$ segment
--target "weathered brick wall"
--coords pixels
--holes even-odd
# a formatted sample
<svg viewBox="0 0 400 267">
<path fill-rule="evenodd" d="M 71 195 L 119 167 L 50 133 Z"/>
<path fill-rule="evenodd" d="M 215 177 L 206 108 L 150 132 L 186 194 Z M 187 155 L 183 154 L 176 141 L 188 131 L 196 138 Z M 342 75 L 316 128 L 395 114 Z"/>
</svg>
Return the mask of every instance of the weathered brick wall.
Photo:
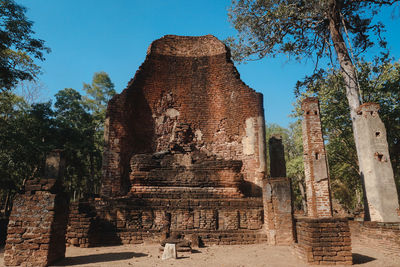
<svg viewBox="0 0 400 267">
<path fill-rule="evenodd" d="M 217 201 L 204 199 L 181 199 L 177 196 L 173 199 L 120 199 L 111 199 L 107 201 L 99 199 L 93 202 L 76 203 L 72 205 L 69 220 L 67 238 L 68 245 L 84 247 L 112 244 L 130 244 L 141 243 L 145 241 L 153 241 L 158 242 L 163 239 L 166 232 L 178 232 L 182 234 L 188 234 L 197 233 L 201 241 L 206 244 L 241 244 L 261 242 L 266 240 L 266 236 L 262 230 L 262 202 L 260 198 L 240 199 L 221 199 Z"/>
<path fill-rule="evenodd" d="M 14 200 L 12 210 L 9 219 L 4 257 L 4 262 L 5 266 L 46 266 L 56 261 L 65 257 L 65 240 L 68 212 L 68 199 L 62 188 L 62 176 L 65 163 L 61 156 L 61 150 L 55 150 L 50 152 L 46 159 L 46 173 L 45 178 L 28 180 L 25 185 L 23 193 L 17 194 Z"/>
<path fill-rule="evenodd" d="M 357 244 L 361 244 L 364 246 L 369 246 L 376 247 L 378 246 L 386 251 L 394 253 L 399 253 L 400 249 L 400 223 L 389 223 L 373 222 L 361 221 L 363 222 L 355 221 L 350 221 L 349 224 L 352 237 L 352 242 Z"/>
<path fill-rule="evenodd" d="M 66 240 L 67 245 L 70 246 L 89 247 L 93 240 L 89 240 L 93 235 L 102 234 L 100 233 L 95 233 L 94 224 L 96 213 L 94 206 L 92 201 L 88 202 L 74 202 L 70 204 Z"/>
<path fill-rule="evenodd" d="M 250 195 L 260 195 L 260 188 L 265 169 L 265 150 L 262 96 L 245 85 L 241 80 L 229 57 L 229 53 L 224 45 L 213 36 L 191 37 L 167 36 L 153 42 L 149 49 L 146 59 L 126 89 L 110 101 L 107 112 L 106 135 L 106 146 L 104 155 L 102 195 L 107 197 L 125 195 L 130 189 L 130 183 L 135 183 L 136 178 L 129 173 L 129 167 L 132 155 L 164 153 L 170 151 L 175 151 L 192 156 L 191 161 L 197 160 L 192 153 L 196 153 L 202 157 L 216 157 L 227 162 L 238 160 L 242 161 L 240 174 L 249 184 L 244 193 Z"/>
<path fill-rule="evenodd" d="M 294 236 L 293 212 L 291 194 L 291 189 L 290 180 L 286 177 L 276 177 L 272 178 L 268 178 L 264 183 L 264 215 L 265 213 L 264 221 L 265 225 L 264 226 L 267 232 L 268 240 L 269 244 L 278 245 L 288 245 L 294 243 Z"/>
<path fill-rule="evenodd" d="M 284 153 L 284 147 L 282 141 L 282 137 L 279 135 L 272 135 L 269 141 L 270 177 L 264 180 L 263 187 L 264 219 L 264 227 L 267 233 L 269 244 L 278 245 L 286 245 L 294 243 L 294 232 L 292 199 L 291 184 L 290 179 L 286 177 L 286 167 Z"/>
<path fill-rule="evenodd" d="M 265 173 L 265 128 L 262 95 L 249 88 L 240 79 L 225 45 L 212 35 L 197 37 L 166 36 L 153 42 L 149 48 L 146 59 L 127 88 L 109 102 L 105 128 L 105 146 L 101 195 L 103 199 L 96 203 L 97 227 L 108 228 L 112 242 L 134 243 L 154 238 L 166 231 L 213 232 L 235 231 L 238 235 L 244 231 L 261 231 L 263 222 L 262 183 Z"/>
<path fill-rule="evenodd" d="M 6 266 L 46 266 L 64 257 L 65 253 L 65 238 L 68 208 L 67 197 L 61 193 L 55 193 L 50 190 L 54 184 L 53 180 L 49 182 L 45 179 L 37 181 L 28 181 L 26 187 L 26 192 L 23 194 L 18 194 L 15 198 L 12 211 L 9 220 L 4 258 L 4 262 Z"/>
<path fill-rule="evenodd" d="M 305 176 L 307 203 L 307 211 L 309 217 L 332 217 L 332 208 L 330 192 L 326 153 L 323 140 L 320 116 L 319 102 L 317 98 L 310 97 L 303 100 L 302 105 L 303 114 L 302 129 Z"/>
<path fill-rule="evenodd" d="M 297 239 L 296 250 L 300 258 L 301 258 L 310 264 L 321 265 L 352 265 L 352 259 L 351 238 L 349 226 L 347 219 L 333 218 L 322 218 L 318 219 L 308 218 L 297 218 L 296 225 Z"/>
</svg>

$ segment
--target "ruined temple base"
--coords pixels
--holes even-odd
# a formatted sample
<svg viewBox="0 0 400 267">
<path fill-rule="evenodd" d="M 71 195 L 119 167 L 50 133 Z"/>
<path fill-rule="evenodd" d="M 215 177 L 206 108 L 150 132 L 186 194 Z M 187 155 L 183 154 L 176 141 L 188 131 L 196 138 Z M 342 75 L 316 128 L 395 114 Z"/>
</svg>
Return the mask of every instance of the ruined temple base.
<svg viewBox="0 0 400 267">
<path fill-rule="evenodd" d="M 345 218 L 297 218 L 296 221 L 297 243 L 295 246 L 298 256 L 309 264 L 316 265 L 352 265 L 353 263 L 350 230 L 348 220 Z"/>
<path fill-rule="evenodd" d="M 170 233 L 177 232 L 187 239 L 194 234 L 198 236 L 199 244 L 208 245 L 230 245 L 267 243 L 267 235 L 262 228 L 262 202 L 261 198 L 253 199 L 224 199 L 223 201 L 194 199 L 175 199 L 171 200 L 161 199 L 147 199 L 144 203 L 143 199 L 121 198 L 108 200 L 98 199 L 86 202 L 72 203 L 70 209 L 68 228 L 66 238 L 68 246 L 91 247 L 109 245 L 153 243 L 158 243 L 166 238 L 166 226 Z M 165 222 L 167 212 L 170 214 L 170 223 Z"/>
</svg>

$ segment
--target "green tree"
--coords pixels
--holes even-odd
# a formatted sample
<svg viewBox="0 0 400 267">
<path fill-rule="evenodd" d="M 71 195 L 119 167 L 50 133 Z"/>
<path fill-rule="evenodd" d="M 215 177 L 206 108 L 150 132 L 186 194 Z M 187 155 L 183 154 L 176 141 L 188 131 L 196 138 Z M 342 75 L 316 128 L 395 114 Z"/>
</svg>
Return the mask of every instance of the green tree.
<svg viewBox="0 0 400 267">
<path fill-rule="evenodd" d="M 44 53 L 50 52 L 50 49 L 44 45 L 44 40 L 32 38 L 34 31 L 32 30 L 33 22 L 27 19 L 25 15 L 26 8 L 17 4 L 12 0 L 0 0 L 0 90 L 6 90 L 12 88 L 19 81 L 34 79 L 40 72 L 40 67 L 35 64 L 32 58 L 44 60 Z"/>
<path fill-rule="evenodd" d="M 317 63 L 321 57 L 335 53 L 340 67 L 348 104 L 350 108 L 350 116 L 352 120 L 353 132 L 358 158 L 364 156 L 359 143 L 358 132 L 362 131 L 354 121 L 356 117 L 356 110 L 360 105 L 359 84 L 355 66 L 351 57 L 353 53 L 357 55 L 377 43 L 384 48 L 386 43 L 380 34 L 384 28 L 382 23 L 374 23 L 373 19 L 383 5 L 393 5 L 397 0 L 312 0 L 308 1 L 298 0 L 281 1 L 277 0 L 233 0 L 233 4 L 229 14 L 230 19 L 239 33 L 236 42 L 232 39 L 228 39 L 228 44 L 232 47 L 234 58 L 241 60 L 255 56 L 259 59 L 269 55 L 275 55 L 282 52 L 301 61 L 304 57 L 315 58 Z M 372 38 L 377 35 L 378 41 Z"/>
<path fill-rule="evenodd" d="M 85 103 L 87 104 L 89 108 L 98 119 L 104 122 L 105 118 L 105 114 L 108 102 L 116 93 L 114 87 L 114 85 L 111 80 L 109 76 L 106 72 L 102 71 L 100 72 L 96 72 L 93 76 L 92 83 L 88 84 L 84 83 L 83 86 L 83 90 L 88 94 L 84 98 Z"/>
<path fill-rule="evenodd" d="M 0 197 L 5 205 L 2 209 L 8 212 L 10 205 L 10 200 L 15 192 L 19 190 L 26 179 L 37 177 L 43 174 L 44 158 L 47 152 L 54 148 L 53 137 L 54 131 L 52 117 L 51 103 L 38 104 L 30 106 L 20 97 L 8 91 L 0 92 Z"/>
<path fill-rule="evenodd" d="M 95 133 L 92 141 L 95 149 L 92 150 L 90 154 L 90 162 L 91 176 L 95 187 L 94 192 L 97 192 L 101 176 L 102 155 L 104 144 L 104 125 L 108 101 L 116 94 L 113 84 L 109 76 L 106 72 L 101 71 L 94 73 L 91 85 L 84 83 L 83 88 L 87 95 L 83 97 L 83 104 L 88 107 L 88 109 L 92 116 L 95 127 Z"/>
<path fill-rule="evenodd" d="M 84 194 L 93 192 L 94 182 L 92 179 L 90 161 L 90 155 L 95 148 L 94 141 L 95 127 L 93 118 L 86 108 L 83 103 L 81 94 L 70 87 L 60 91 L 55 95 L 56 99 L 55 105 L 55 121 L 58 131 L 57 135 L 59 140 L 58 147 L 63 148 L 66 161 L 65 183 L 69 192 L 78 197 Z"/>
</svg>

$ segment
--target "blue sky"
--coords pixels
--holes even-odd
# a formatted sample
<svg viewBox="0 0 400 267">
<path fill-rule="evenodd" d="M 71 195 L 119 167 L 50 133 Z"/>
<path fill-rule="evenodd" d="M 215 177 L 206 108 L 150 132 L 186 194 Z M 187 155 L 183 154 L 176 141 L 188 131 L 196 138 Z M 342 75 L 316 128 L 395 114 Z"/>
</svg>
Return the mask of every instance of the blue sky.
<svg viewBox="0 0 400 267">
<path fill-rule="evenodd" d="M 45 99 L 51 99 L 57 91 L 66 88 L 72 88 L 81 91 L 83 82 L 90 83 L 95 72 L 104 71 L 108 73 L 115 85 L 116 92 L 121 92 L 125 87 L 145 58 L 147 49 L 151 42 L 167 34 L 188 35 L 202 35 L 211 34 L 222 40 L 236 33 L 227 18 L 227 11 L 231 0 L 203 0 L 199 1 L 181 0 L 28 0 L 15 0 L 20 4 L 28 8 L 27 17 L 34 22 L 34 30 L 38 38 L 43 39 L 52 50 L 46 57 L 46 61 L 40 63 L 43 73 L 39 78 L 47 88 Z M 299 63 L 290 61 L 284 56 L 273 58 L 267 58 L 260 61 L 253 61 L 246 64 L 236 65 L 243 81 L 252 88 L 264 94 L 264 106 L 267 123 L 276 123 L 286 127 L 291 120 L 288 116 L 291 112 L 294 99 L 293 89 L 296 81 L 313 72 L 314 65 L 311 60 Z M 400 18 L 392 19 L 392 9 L 387 9 L 380 15 L 387 28 L 386 36 L 395 58 L 400 59 Z"/>
</svg>

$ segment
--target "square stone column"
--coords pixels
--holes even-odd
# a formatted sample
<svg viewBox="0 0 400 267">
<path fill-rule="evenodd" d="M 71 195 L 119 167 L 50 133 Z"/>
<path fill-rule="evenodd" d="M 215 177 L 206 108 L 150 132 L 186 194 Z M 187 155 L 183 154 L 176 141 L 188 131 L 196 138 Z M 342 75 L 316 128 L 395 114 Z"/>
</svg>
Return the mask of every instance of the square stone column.
<svg viewBox="0 0 400 267">
<path fill-rule="evenodd" d="M 374 103 L 365 103 L 358 108 L 355 123 L 359 125 L 358 129 L 362 129 L 359 133 L 360 142 L 359 153 L 359 159 L 360 169 L 365 171 L 361 175 L 364 183 L 366 199 L 365 210 L 365 220 L 384 222 L 400 222 L 398 197 L 389 153 L 385 127 L 379 116 L 378 112 L 380 108 L 378 104 Z"/>
<path fill-rule="evenodd" d="M 332 217 L 332 207 L 330 193 L 329 177 L 328 172 L 326 153 L 322 133 L 320 115 L 319 102 L 317 98 L 313 97 L 310 97 L 303 100 L 302 104 L 303 116 L 302 126 L 303 146 L 303 156 L 305 172 L 305 177 L 307 201 L 307 208 L 308 216 L 316 218 Z"/>
<path fill-rule="evenodd" d="M 272 135 L 269 141 L 270 169 L 271 176 L 264 180 L 263 187 L 264 222 L 264 226 L 266 230 L 268 238 L 268 243 L 272 245 L 288 245 L 294 243 L 293 224 L 293 212 L 291 188 L 291 184 L 290 179 L 286 177 L 286 170 L 284 154 L 284 147 L 282 143 L 282 137 L 279 135 Z"/>
</svg>

